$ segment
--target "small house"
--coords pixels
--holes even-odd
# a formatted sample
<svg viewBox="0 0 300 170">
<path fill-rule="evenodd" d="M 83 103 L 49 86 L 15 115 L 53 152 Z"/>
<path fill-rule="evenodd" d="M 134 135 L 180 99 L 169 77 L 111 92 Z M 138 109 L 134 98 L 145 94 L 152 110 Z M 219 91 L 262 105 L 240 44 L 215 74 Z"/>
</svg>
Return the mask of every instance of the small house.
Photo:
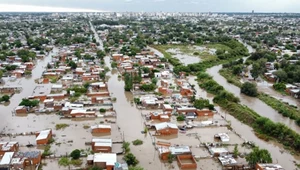
<svg viewBox="0 0 300 170">
<path fill-rule="evenodd" d="M 111 125 L 104 125 L 100 124 L 102 125 L 97 125 L 91 126 L 92 133 L 110 133 L 111 131 Z"/>
<path fill-rule="evenodd" d="M 52 137 L 52 130 L 50 129 L 46 130 L 44 130 L 40 132 L 36 133 L 36 144 L 39 145 L 44 145 L 48 144 L 49 141 Z"/>
<path fill-rule="evenodd" d="M 92 149 L 94 153 L 100 153 L 98 152 L 105 153 L 111 153 L 112 151 L 112 140 L 110 139 L 92 139 Z"/>
<path fill-rule="evenodd" d="M 154 125 L 156 131 L 156 135 L 177 135 L 178 133 L 178 126 L 176 124 L 165 122 L 157 124 Z"/>
<path fill-rule="evenodd" d="M 15 108 L 15 112 L 18 116 L 18 114 L 27 114 L 28 111 L 26 107 L 24 106 L 18 106 Z"/>
<path fill-rule="evenodd" d="M 284 169 L 281 165 L 275 164 L 271 164 L 271 163 L 269 164 L 257 163 L 255 167 L 256 170 L 284 170 Z"/>
<path fill-rule="evenodd" d="M 88 155 L 87 163 L 92 163 L 95 167 L 102 168 L 108 170 L 113 170 L 115 165 L 117 161 L 117 155 L 114 153 L 96 153 L 93 155 Z"/>
</svg>

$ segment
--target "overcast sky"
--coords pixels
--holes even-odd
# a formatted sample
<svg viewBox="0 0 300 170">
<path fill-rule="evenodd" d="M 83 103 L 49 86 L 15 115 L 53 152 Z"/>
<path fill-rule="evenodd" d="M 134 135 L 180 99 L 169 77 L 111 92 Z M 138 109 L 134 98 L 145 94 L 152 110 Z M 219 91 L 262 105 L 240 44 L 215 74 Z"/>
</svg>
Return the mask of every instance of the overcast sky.
<svg viewBox="0 0 300 170">
<path fill-rule="evenodd" d="M 55 9 L 59 11 L 64 11 L 62 10 L 71 11 L 111 11 L 116 12 L 132 11 L 157 12 L 161 11 L 172 12 L 251 12 L 253 9 L 256 12 L 300 12 L 300 0 L 0 0 L 0 12 L 7 11 L 55 11 Z"/>
</svg>

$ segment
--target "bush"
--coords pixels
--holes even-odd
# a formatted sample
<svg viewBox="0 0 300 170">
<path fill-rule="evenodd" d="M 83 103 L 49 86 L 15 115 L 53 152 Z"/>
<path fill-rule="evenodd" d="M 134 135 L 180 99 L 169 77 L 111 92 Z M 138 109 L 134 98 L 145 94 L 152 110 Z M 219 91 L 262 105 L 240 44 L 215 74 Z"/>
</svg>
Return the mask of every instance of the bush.
<svg viewBox="0 0 300 170">
<path fill-rule="evenodd" d="M 125 155 L 124 158 L 123 158 L 128 165 L 129 166 L 136 166 L 139 162 L 135 156 L 131 153 L 129 153 Z"/>
<path fill-rule="evenodd" d="M 102 113 L 106 112 L 106 109 L 102 108 L 101 107 L 99 111 Z"/>
<path fill-rule="evenodd" d="M 132 140 L 132 144 L 136 146 L 137 145 L 142 145 L 143 143 L 143 141 L 138 139 L 137 139 L 133 141 Z"/>
<path fill-rule="evenodd" d="M 80 158 L 81 151 L 77 149 L 76 149 L 71 152 L 70 157 L 72 157 L 72 159 L 76 159 L 75 160 Z"/>
<path fill-rule="evenodd" d="M 5 95 L 1 97 L 0 100 L 1 101 L 8 102 L 10 99 L 11 98 L 7 95 Z"/>
<path fill-rule="evenodd" d="M 243 93 L 249 96 L 256 97 L 258 94 L 256 86 L 254 84 L 247 82 L 243 84 L 241 88 L 241 93 Z"/>
<path fill-rule="evenodd" d="M 142 90 L 146 91 L 147 92 L 152 91 L 156 89 L 156 85 L 151 83 L 152 84 L 144 84 L 139 88 Z"/>
<path fill-rule="evenodd" d="M 39 102 L 38 100 L 32 100 L 26 99 L 22 99 L 21 104 L 20 102 L 19 106 L 23 106 L 32 107 L 38 106 Z"/>
<path fill-rule="evenodd" d="M 125 152 L 126 153 L 130 152 L 130 146 L 129 148 L 130 144 L 129 142 L 124 142 L 122 146 L 122 148 Z"/>
<path fill-rule="evenodd" d="M 278 91 L 284 91 L 286 89 L 286 85 L 283 83 L 275 83 L 273 86 L 274 89 Z"/>
<path fill-rule="evenodd" d="M 56 124 L 55 128 L 56 126 L 56 130 L 64 129 L 65 128 L 69 126 L 68 124 Z"/>
<path fill-rule="evenodd" d="M 177 117 L 177 121 L 184 121 L 185 120 L 185 116 L 181 114 Z"/>
</svg>

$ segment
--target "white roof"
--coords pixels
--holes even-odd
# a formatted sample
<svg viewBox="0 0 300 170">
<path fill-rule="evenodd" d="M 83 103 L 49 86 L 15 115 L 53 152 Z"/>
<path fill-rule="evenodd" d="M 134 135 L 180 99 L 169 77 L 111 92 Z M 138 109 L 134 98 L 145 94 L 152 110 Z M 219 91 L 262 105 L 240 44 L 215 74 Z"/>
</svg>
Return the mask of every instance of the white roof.
<svg viewBox="0 0 300 170">
<path fill-rule="evenodd" d="M 92 142 L 95 142 L 95 146 L 107 146 L 112 147 L 112 140 L 110 139 L 92 139 Z"/>
<path fill-rule="evenodd" d="M 190 153 L 191 151 L 189 147 L 190 146 L 180 146 L 176 147 L 169 147 L 170 150 L 172 154 L 173 155 L 185 153 Z"/>
<path fill-rule="evenodd" d="M 45 102 L 43 103 L 52 102 L 54 101 L 54 99 L 47 99 L 43 101 Z"/>
<path fill-rule="evenodd" d="M 209 150 L 211 154 L 220 153 L 228 153 L 228 150 L 225 148 L 210 148 Z"/>
<path fill-rule="evenodd" d="M 172 123 L 164 122 L 162 123 L 156 124 L 154 125 L 157 131 L 158 130 L 164 129 L 168 127 L 176 129 L 178 129 L 177 125 Z"/>
<path fill-rule="evenodd" d="M 114 165 L 117 161 L 117 155 L 114 153 L 95 153 L 94 156 L 94 162 L 105 162 L 107 166 L 108 165 L 113 165 L 114 167 Z"/>
<path fill-rule="evenodd" d="M 110 128 L 111 130 L 111 125 L 104 125 L 100 124 L 102 125 L 95 125 L 91 126 L 91 129 L 102 128 Z"/>
<path fill-rule="evenodd" d="M 39 140 L 46 139 L 48 136 L 51 130 L 43 130 L 45 131 L 41 131 L 38 136 L 37 135 L 36 141 Z"/>
<path fill-rule="evenodd" d="M 54 89 L 60 89 L 64 86 L 61 84 L 53 84 L 52 87 Z"/>
<path fill-rule="evenodd" d="M 84 109 L 75 109 L 77 110 L 72 110 L 70 114 L 82 113 L 86 113 L 86 110 Z"/>
<path fill-rule="evenodd" d="M 223 133 L 218 133 L 217 136 L 219 136 L 222 142 L 229 142 L 229 138 L 230 139 L 228 135 L 229 134 Z"/>
<path fill-rule="evenodd" d="M 170 104 L 163 104 L 164 108 L 168 109 L 172 109 L 172 108 Z"/>
<path fill-rule="evenodd" d="M 14 154 L 14 152 L 6 152 L 2 158 L 0 164 L 1 165 L 5 165 L 9 164 Z"/>
<path fill-rule="evenodd" d="M 112 143 L 112 139 L 94 139 L 96 138 L 92 139 L 92 142 L 96 142 L 107 143 Z"/>
</svg>

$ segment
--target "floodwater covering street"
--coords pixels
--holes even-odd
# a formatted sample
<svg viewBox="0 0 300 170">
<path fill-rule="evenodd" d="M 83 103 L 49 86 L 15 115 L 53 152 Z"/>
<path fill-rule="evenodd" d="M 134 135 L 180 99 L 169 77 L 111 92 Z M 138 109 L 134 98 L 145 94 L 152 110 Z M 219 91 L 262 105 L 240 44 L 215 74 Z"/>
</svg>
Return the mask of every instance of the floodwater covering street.
<svg viewBox="0 0 300 170">
<path fill-rule="evenodd" d="M 35 79 L 36 79 L 40 78 L 45 69 L 47 65 L 51 60 L 53 55 L 57 54 L 58 50 L 59 49 L 55 48 L 43 59 L 38 60 L 35 67 L 32 71 L 32 76 L 29 78 L 25 78 L 18 79 L 14 82 L 10 82 L 9 78 L 3 78 L 6 82 L 4 86 L 21 87 L 23 88 L 19 94 L 15 93 L 13 96 L 10 100 L 10 104 L 7 106 L 0 105 L 1 115 L 3 124 L 0 124 L 0 128 L 2 131 L 9 132 L 10 129 L 15 129 L 13 133 L 20 132 L 27 132 L 29 128 L 27 128 L 30 123 L 27 121 L 27 117 L 21 117 L 13 116 L 12 112 L 19 104 L 22 100 L 22 99 L 32 95 L 33 92 L 35 88 L 40 85 L 35 83 Z M 14 128 L 18 126 L 18 130 Z"/>
</svg>

